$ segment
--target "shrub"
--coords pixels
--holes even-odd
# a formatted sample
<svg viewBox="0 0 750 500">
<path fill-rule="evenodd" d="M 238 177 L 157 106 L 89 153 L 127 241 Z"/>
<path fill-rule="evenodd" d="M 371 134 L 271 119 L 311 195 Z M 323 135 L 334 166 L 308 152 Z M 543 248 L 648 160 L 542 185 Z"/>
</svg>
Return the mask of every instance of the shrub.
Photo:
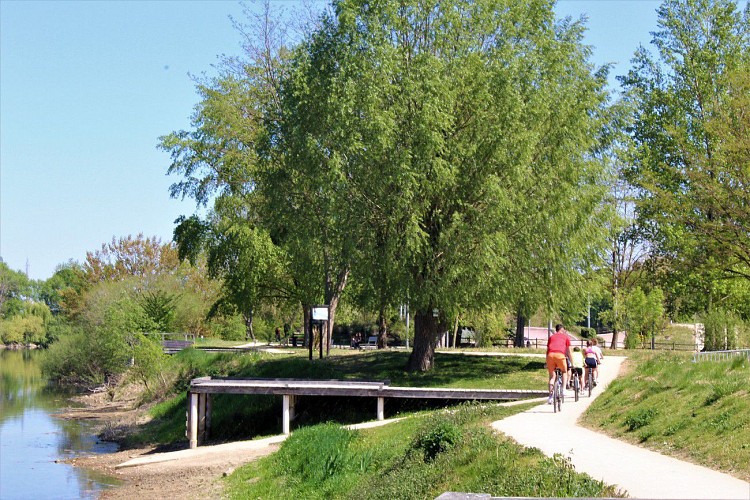
<svg viewBox="0 0 750 500">
<path fill-rule="evenodd" d="M 153 338 L 147 337 L 139 333 L 134 340 L 133 355 L 133 364 L 128 375 L 142 382 L 146 388 L 148 393 L 146 396 L 155 396 L 160 397 L 166 394 L 169 390 L 171 386 L 169 373 L 172 365 L 172 359 L 164 353 L 160 342 Z"/>
<path fill-rule="evenodd" d="M 653 408 L 640 408 L 627 415 L 624 422 L 630 432 L 649 425 L 653 421 L 657 414 L 657 410 Z"/>
<path fill-rule="evenodd" d="M 234 315 L 232 316 L 214 318 L 211 322 L 212 333 L 224 340 L 241 340 L 245 339 L 246 333 L 246 328 L 241 316 L 239 315 Z"/>
<path fill-rule="evenodd" d="M 712 310 L 702 319 L 705 327 L 705 334 L 704 338 L 705 350 L 710 351 L 717 350 L 732 349 L 736 347 L 738 339 L 737 333 L 740 326 L 740 322 L 731 312 L 720 310 Z"/>
<path fill-rule="evenodd" d="M 422 453 L 425 462 L 431 462 L 440 454 L 453 448 L 462 439 L 462 431 L 458 424 L 441 415 L 437 415 L 430 419 L 417 433 L 412 443 L 412 449 Z"/>
<path fill-rule="evenodd" d="M 582 326 L 580 334 L 582 338 L 589 339 L 593 339 L 597 337 L 597 332 L 595 328 L 583 327 Z"/>
</svg>

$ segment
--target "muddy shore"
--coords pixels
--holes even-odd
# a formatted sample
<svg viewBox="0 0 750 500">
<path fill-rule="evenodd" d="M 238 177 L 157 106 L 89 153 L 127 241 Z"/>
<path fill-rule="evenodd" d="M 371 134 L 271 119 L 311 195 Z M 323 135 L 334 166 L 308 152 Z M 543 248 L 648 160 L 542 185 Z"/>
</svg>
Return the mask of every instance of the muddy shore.
<svg viewBox="0 0 750 500">
<path fill-rule="evenodd" d="M 75 466 L 92 469 L 122 481 L 123 485 L 102 491 L 101 499 L 130 499 L 137 498 L 160 499 L 216 499 L 223 498 L 223 477 L 238 467 L 275 451 L 278 446 L 270 446 L 259 450 L 234 451 L 148 464 L 131 467 L 116 467 L 132 459 L 157 452 L 154 447 L 132 448 L 113 453 L 78 457 L 65 461 Z M 136 408 L 134 396 L 126 395 L 112 402 L 104 392 L 76 397 L 75 401 L 83 405 L 79 408 L 71 408 L 54 415 L 58 418 L 96 420 L 99 424 L 99 430 L 106 440 L 116 440 L 124 435 L 134 426 L 146 423 L 149 419 L 144 408 Z"/>
</svg>

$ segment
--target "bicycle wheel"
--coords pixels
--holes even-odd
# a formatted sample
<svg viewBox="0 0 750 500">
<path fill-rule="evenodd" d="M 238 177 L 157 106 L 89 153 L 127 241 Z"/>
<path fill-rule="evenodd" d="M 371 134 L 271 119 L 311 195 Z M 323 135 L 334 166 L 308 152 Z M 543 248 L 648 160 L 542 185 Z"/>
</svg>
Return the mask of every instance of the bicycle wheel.
<svg viewBox="0 0 750 500">
<path fill-rule="evenodd" d="M 573 378 L 574 398 L 576 402 L 579 400 L 580 384 L 580 380 L 578 374 L 576 373 Z"/>
<path fill-rule="evenodd" d="M 562 380 L 560 380 L 557 385 L 558 389 L 557 392 L 558 396 L 555 402 L 555 404 L 557 407 L 557 411 L 561 411 L 562 403 L 564 399 L 563 385 Z"/>
<path fill-rule="evenodd" d="M 590 398 L 592 393 L 593 387 L 593 370 L 589 367 L 587 378 L 588 391 L 588 395 Z"/>
</svg>

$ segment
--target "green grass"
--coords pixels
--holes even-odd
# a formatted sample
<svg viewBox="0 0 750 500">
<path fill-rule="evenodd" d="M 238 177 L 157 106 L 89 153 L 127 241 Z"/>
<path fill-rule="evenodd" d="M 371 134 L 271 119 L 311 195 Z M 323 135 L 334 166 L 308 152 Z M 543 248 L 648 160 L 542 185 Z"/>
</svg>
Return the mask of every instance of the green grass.
<svg viewBox="0 0 750 500">
<path fill-rule="evenodd" d="M 174 391 L 176 395 L 150 409 L 152 420 L 128 437 L 125 444 L 131 446 L 144 443 L 167 445 L 184 441 L 186 398 L 185 394 L 190 379 L 202 376 L 224 376 L 274 378 L 390 380 L 391 386 L 428 387 L 534 389 L 546 387 L 546 374 L 542 359 L 515 357 L 479 357 L 436 353 L 435 369 L 427 373 L 411 373 L 404 371 L 409 353 L 390 350 L 362 352 L 343 350 L 327 358 L 310 361 L 303 350 L 290 350 L 291 355 L 277 355 L 265 353 L 209 353 L 194 349 L 186 349 L 173 357 L 179 374 Z M 213 407 L 212 441 L 217 442 L 277 434 L 281 432 L 281 396 L 265 396 L 215 395 Z M 303 397 L 297 402 L 295 424 L 298 428 L 321 423 L 333 418 L 337 423 L 348 424 L 372 420 L 375 413 L 373 398 Z M 385 408 L 389 417 L 420 411 L 442 408 L 455 404 L 444 400 L 402 399 L 389 399 Z"/>
<path fill-rule="evenodd" d="M 692 363 L 690 354 L 668 353 L 653 354 L 640 352 L 626 361 L 627 373 L 616 380 L 595 401 L 584 416 L 583 423 L 589 427 L 652 449 L 732 474 L 744 480 L 750 480 L 750 362 L 740 357 L 736 361 Z"/>
<path fill-rule="evenodd" d="M 321 424 L 296 431 L 275 454 L 240 468 L 226 480 L 226 493 L 232 498 L 376 499 L 388 498 L 409 499 L 434 498 L 446 491 L 459 491 L 491 494 L 495 496 L 531 496 L 597 497 L 617 495 L 617 491 L 584 474 L 576 473 L 571 463 L 562 457 L 547 458 L 535 449 L 526 449 L 490 431 L 489 422 L 523 410 L 525 406 L 508 408 L 491 405 L 464 404 L 451 410 L 417 415 L 383 427 L 359 431 L 347 431 L 336 425 Z"/>
<path fill-rule="evenodd" d="M 694 336 L 694 328 L 674 325 L 668 325 L 662 333 L 657 337 L 657 341 L 662 342 L 674 342 L 677 344 L 687 344 L 694 345 L 695 341 Z"/>
</svg>

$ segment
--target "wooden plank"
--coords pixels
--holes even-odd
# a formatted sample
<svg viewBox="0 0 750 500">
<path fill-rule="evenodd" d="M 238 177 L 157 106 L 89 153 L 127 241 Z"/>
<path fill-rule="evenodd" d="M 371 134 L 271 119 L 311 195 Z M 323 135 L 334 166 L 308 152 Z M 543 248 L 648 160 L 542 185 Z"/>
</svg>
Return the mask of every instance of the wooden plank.
<svg viewBox="0 0 750 500">
<path fill-rule="evenodd" d="M 192 380 L 191 384 L 234 382 L 244 384 L 263 384 L 272 385 L 276 383 L 295 384 L 323 384 L 328 383 L 335 384 L 354 385 L 361 384 L 370 386 L 373 385 L 389 385 L 391 380 L 380 380 L 344 379 L 306 379 L 284 378 L 253 378 L 221 377 L 201 377 Z"/>
<path fill-rule="evenodd" d="M 283 398 L 282 423 L 282 433 L 286 435 L 290 434 L 291 408 L 291 401 L 290 401 L 293 396 L 289 395 L 284 395 Z"/>
<path fill-rule="evenodd" d="M 198 430 L 197 435 L 198 443 L 202 443 L 205 442 L 206 416 L 206 399 L 209 394 L 199 394 L 198 403 Z"/>
<path fill-rule="evenodd" d="M 387 397 L 404 398 L 433 399 L 459 399 L 482 400 L 511 400 L 524 399 L 544 396 L 548 396 L 548 391 L 544 390 L 522 390 L 500 389 L 481 389 L 441 388 L 417 388 L 395 387 L 387 387 L 382 390 L 382 394 Z"/>
<path fill-rule="evenodd" d="M 188 419 L 189 425 L 188 429 L 189 437 L 189 447 L 192 449 L 197 448 L 198 444 L 198 394 L 190 392 L 189 395 L 189 404 L 190 402 Z"/>
<path fill-rule="evenodd" d="M 305 381 L 304 383 L 280 381 L 246 380 L 203 380 L 198 383 L 191 383 L 190 391 L 201 393 L 250 394 L 285 395 L 336 396 L 369 397 L 383 397 L 433 399 L 501 400 L 514 400 L 545 396 L 548 391 L 540 390 L 482 389 L 394 387 L 373 383 L 368 384 L 360 382 L 348 383 L 341 381 L 330 382 L 316 381 Z"/>
</svg>

